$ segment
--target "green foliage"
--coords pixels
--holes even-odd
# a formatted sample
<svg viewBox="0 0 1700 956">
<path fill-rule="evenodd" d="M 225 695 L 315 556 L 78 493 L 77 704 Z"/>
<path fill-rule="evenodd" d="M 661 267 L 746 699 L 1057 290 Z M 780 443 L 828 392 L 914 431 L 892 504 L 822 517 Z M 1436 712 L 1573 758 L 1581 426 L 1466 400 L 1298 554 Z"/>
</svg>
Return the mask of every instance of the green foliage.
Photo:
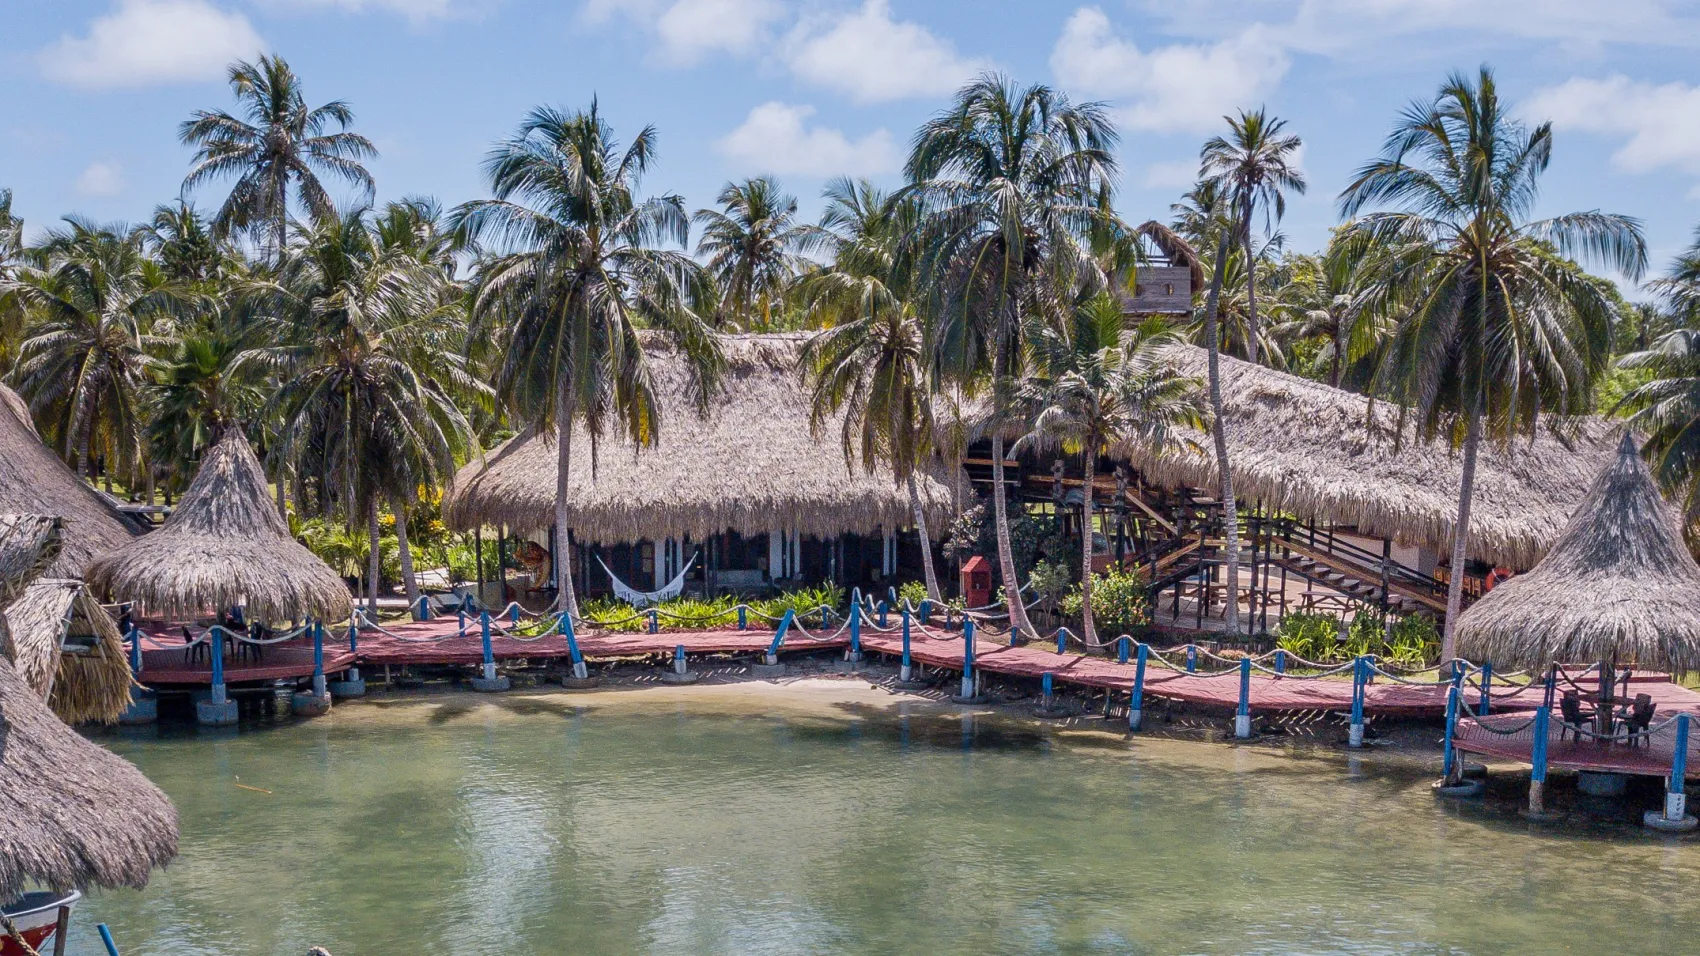
<svg viewBox="0 0 1700 956">
<path fill-rule="evenodd" d="M 900 602 L 906 602 L 909 606 L 918 607 L 927 599 L 926 586 L 924 582 L 915 580 L 905 582 L 898 587 L 898 594 Z"/>
<path fill-rule="evenodd" d="M 1338 654 L 1340 618 L 1333 615 L 1313 612 L 1293 612 L 1282 617 L 1275 632 L 1277 646 L 1288 653 L 1307 660 L 1322 662 L 1334 659 Z"/>
<path fill-rule="evenodd" d="M 1044 606 L 1049 607 L 1064 599 L 1074 580 L 1066 563 L 1053 561 L 1039 561 L 1034 566 L 1028 577 L 1028 586 L 1039 598 Z"/>
<path fill-rule="evenodd" d="M 1390 629 L 1384 616 L 1373 608 L 1357 611 L 1343 639 L 1340 634 L 1341 618 L 1330 614 L 1311 612 L 1292 612 L 1283 617 L 1275 632 L 1277 646 L 1288 653 L 1304 659 L 1323 663 L 1349 660 L 1357 656 L 1374 655 L 1384 660 L 1408 666 L 1420 666 L 1435 659 L 1439 652 L 1440 634 L 1433 619 L 1423 614 L 1394 619 Z"/>
<path fill-rule="evenodd" d="M 842 612 L 847 594 L 842 587 L 830 582 L 816 587 L 788 591 L 768 599 L 745 599 L 728 595 L 709 598 L 682 595 L 656 605 L 660 630 L 703 630 L 736 623 L 736 606 L 741 603 L 750 606 L 749 626 L 760 627 L 769 624 L 762 616 L 777 619 L 792 609 L 798 617 L 812 613 L 824 606 Z M 585 620 L 614 632 L 633 633 L 647 630 L 647 616 L 625 602 L 603 597 L 581 602 L 580 613 Z"/>
<path fill-rule="evenodd" d="M 1125 634 L 1137 636 L 1151 623 L 1151 611 L 1147 589 L 1149 584 L 1144 571 L 1120 571 L 1112 568 L 1103 575 L 1093 574 L 1092 608 L 1096 625 L 1105 636 L 1117 636 Z M 1063 598 L 1062 607 L 1064 615 L 1077 618 L 1081 616 L 1083 608 L 1081 588 L 1076 587 Z"/>
</svg>

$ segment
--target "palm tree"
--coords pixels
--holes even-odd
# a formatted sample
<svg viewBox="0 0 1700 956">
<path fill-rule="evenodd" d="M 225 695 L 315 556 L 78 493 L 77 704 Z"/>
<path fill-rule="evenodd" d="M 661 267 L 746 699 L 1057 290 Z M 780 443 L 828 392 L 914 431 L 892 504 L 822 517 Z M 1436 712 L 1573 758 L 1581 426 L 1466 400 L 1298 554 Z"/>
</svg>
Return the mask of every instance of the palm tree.
<svg viewBox="0 0 1700 956">
<path fill-rule="evenodd" d="M 1651 380 L 1631 390 L 1619 405 L 1632 410 L 1630 425 L 1648 436 L 1643 452 L 1650 460 L 1655 474 L 1665 487 L 1681 494 L 1690 524 L 1700 513 L 1700 435 L 1700 331 L 1682 327 L 1663 334 L 1650 348 L 1621 357 L 1618 366 L 1651 375 Z"/>
<path fill-rule="evenodd" d="M 771 328 L 775 311 L 783 313 L 790 286 L 807 264 L 800 254 L 820 242 L 818 231 L 807 225 L 796 222 L 797 200 L 784 192 L 772 177 L 760 177 L 725 185 L 716 200 L 722 210 L 700 209 L 691 219 L 703 229 L 695 251 L 720 287 L 722 299 L 716 320 L 722 325 Z"/>
<path fill-rule="evenodd" d="M 633 197 L 654 156 L 657 133 L 647 127 L 622 151 L 594 102 L 587 112 L 566 113 L 546 106 L 534 109 L 513 137 L 496 147 L 484 165 L 495 198 L 466 203 L 453 214 L 457 232 L 470 240 L 495 240 L 505 249 L 484 264 L 473 302 L 473 320 L 486 328 L 500 326 L 505 349 L 496 378 L 497 391 L 512 411 L 534 428 L 557 430 L 556 579 L 560 609 L 576 616 L 579 610 L 571 581 L 569 523 L 572 433 L 581 422 L 589 435 L 593 461 L 600 440 L 612 427 L 639 447 L 654 445 L 662 423 L 639 328 L 647 325 L 672 339 L 691 368 L 699 410 L 706 411 L 725 364 L 718 340 L 700 315 L 715 304 L 711 280 L 684 252 L 654 248 L 660 240 L 684 245 L 690 225 L 679 196 L 639 199 Z"/>
<path fill-rule="evenodd" d="M 238 426 L 256 416 L 263 402 L 260 387 L 233 374 L 235 363 L 248 346 L 238 331 L 227 327 L 189 331 L 174 342 L 170 354 L 156 363 L 153 382 L 148 388 L 146 435 L 151 474 L 156 467 L 167 475 L 166 490 L 181 492 L 191 479 L 203 450 L 215 442 L 226 427 Z"/>
<path fill-rule="evenodd" d="M 26 314 L 27 327 L 12 378 L 44 432 L 60 446 L 60 452 L 86 478 L 92 450 L 103 454 L 108 484 L 115 466 L 138 466 L 142 457 L 143 399 L 156 342 L 150 333 L 150 322 L 186 307 L 183 295 L 171 285 L 160 266 L 145 254 L 142 233 L 119 225 L 101 226 L 71 217 L 66 228 L 52 231 L 42 244 L 26 251 L 27 264 L 11 280 L 10 291 Z"/>
<path fill-rule="evenodd" d="M 376 612 L 381 502 L 387 501 L 395 517 L 404 583 L 410 603 L 419 597 L 407 541 L 407 507 L 421 485 L 444 481 L 471 440 L 471 428 L 456 399 L 478 399 L 489 390 L 466 371 L 459 349 L 464 335 L 464 314 L 459 302 L 442 294 L 440 273 L 421 266 L 414 256 L 386 249 L 361 209 L 312 225 L 286 253 L 277 279 L 265 290 L 284 326 L 283 342 L 246 351 L 238 365 L 263 371 L 282 383 L 269 404 L 282 422 L 280 441 L 295 467 L 298 503 L 304 503 L 303 484 L 316 484 L 321 514 L 338 505 L 347 519 L 364 514 L 369 538 L 368 599 Z"/>
<path fill-rule="evenodd" d="M 234 252 L 213 236 L 212 231 L 200 213 L 188 201 L 180 200 L 176 203 L 156 206 L 152 220 L 141 228 L 151 251 L 170 281 L 187 286 L 204 286 L 224 280 Z"/>
<path fill-rule="evenodd" d="M 223 111 L 197 111 L 179 127 L 180 142 L 196 148 L 193 164 L 182 185 L 185 192 L 211 179 L 235 175 L 235 183 L 214 220 L 215 236 L 223 237 L 239 231 L 252 234 L 269 257 L 280 256 L 286 243 L 291 189 L 298 204 L 318 219 L 335 215 L 334 204 L 320 177 L 331 175 L 359 189 L 369 203 L 374 190 L 373 179 L 361 161 L 377 157 L 377 150 L 368 138 L 348 130 L 354 116 L 348 104 L 339 100 L 309 109 L 299 78 L 282 57 L 261 55 L 256 63 L 240 61 L 229 67 L 228 80 L 243 117 Z"/>
<path fill-rule="evenodd" d="M 960 382 L 989 379 L 996 427 L 992 428 L 993 504 L 999 563 L 1012 626 L 1033 630 L 1023 608 L 1009 533 L 1002 426 L 1024 354 L 1022 340 L 1031 318 L 1065 316 L 1080 293 L 1104 289 L 1109 281 L 1091 254 L 1090 239 L 1105 226 L 1119 227 L 1101 198 L 1103 187 L 1115 179 L 1117 133 L 1101 103 L 1074 104 L 1044 84 L 1018 89 L 1004 77 L 987 73 L 960 90 L 951 107 L 932 118 L 917 132 L 906 168 L 913 194 L 923 203 L 926 218 L 916 233 L 918 264 L 931 287 L 928 309 L 935 376 Z"/>
<path fill-rule="evenodd" d="M 1015 442 L 1015 450 L 1031 447 L 1060 447 L 1064 453 L 1081 455 L 1083 470 L 1082 509 L 1082 576 L 1083 636 L 1090 645 L 1098 643 L 1092 608 L 1093 511 L 1096 461 L 1101 455 L 1158 450 L 1181 441 L 1180 427 L 1202 428 L 1206 414 L 1197 396 L 1200 382 L 1180 375 L 1172 351 L 1177 339 L 1161 320 L 1151 320 L 1134 329 L 1126 329 L 1119 301 L 1102 293 L 1080 305 L 1073 318 L 1072 327 L 1061 330 L 1047 323 L 1036 323 L 1028 336 L 1031 374 L 1020 385 L 1017 401 L 1025 408 L 1032 423 L 1030 431 Z"/>
<path fill-rule="evenodd" d="M 0 370 L 12 366 L 17 333 L 21 330 L 24 312 L 14 293 L 15 272 L 20 267 L 23 250 L 23 220 L 12 213 L 12 193 L 10 189 L 0 189 Z"/>
<path fill-rule="evenodd" d="M 829 204 L 822 220 L 834 254 L 834 266 L 805 279 L 801 291 L 803 303 L 816 323 L 824 327 L 806 346 L 800 363 L 812 385 L 811 426 L 818 431 L 833 414 L 845 412 L 840 437 L 847 466 L 859 460 L 870 475 L 882 460 L 889 466 L 893 479 L 906 485 L 921 547 L 924 580 L 929 601 L 941 599 L 925 512 L 918 492 L 916 473 L 931 455 L 932 399 L 925 352 L 925 328 L 910 294 L 910 272 L 900 260 L 901 244 L 916 224 L 916 203 L 886 194 L 870 183 L 836 179 L 825 189 Z"/>
<path fill-rule="evenodd" d="M 1531 222 L 1540 176 L 1551 159 L 1552 134 L 1549 122 L 1528 129 L 1507 115 L 1490 70 L 1484 67 L 1474 80 L 1452 74 L 1432 101 L 1412 104 L 1388 138 L 1382 156 L 1365 165 L 1339 197 L 1342 213 L 1349 217 L 1372 205 L 1392 206 L 1349 225 L 1345 234 L 1389 249 L 1378 271 L 1390 294 L 1406 303 L 1374 376 L 1371 393 L 1396 402 L 1424 440 L 1440 436 L 1462 446 L 1463 458 L 1442 658 L 1455 657 L 1455 627 L 1461 607 L 1471 502 L 1478 449 L 1484 434 L 1503 440 L 1534 429 L 1540 413 L 1564 415 L 1587 410 L 1595 382 L 1608 361 L 1615 299 L 1606 281 L 1589 276 L 1564 256 L 1582 254 L 1636 278 L 1645 270 L 1646 251 L 1638 220 L 1587 211 Z"/>
<path fill-rule="evenodd" d="M 1286 281 L 1281 283 L 1271 313 L 1279 319 L 1273 334 L 1277 341 L 1321 343 L 1313 361 L 1326 364 L 1328 383 L 1335 387 L 1364 388 L 1363 376 L 1347 372 L 1377 360 L 1386 329 L 1384 318 L 1389 308 L 1382 285 L 1376 282 L 1378 250 L 1336 237 L 1322 255 L 1294 255 L 1284 265 Z"/>
</svg>

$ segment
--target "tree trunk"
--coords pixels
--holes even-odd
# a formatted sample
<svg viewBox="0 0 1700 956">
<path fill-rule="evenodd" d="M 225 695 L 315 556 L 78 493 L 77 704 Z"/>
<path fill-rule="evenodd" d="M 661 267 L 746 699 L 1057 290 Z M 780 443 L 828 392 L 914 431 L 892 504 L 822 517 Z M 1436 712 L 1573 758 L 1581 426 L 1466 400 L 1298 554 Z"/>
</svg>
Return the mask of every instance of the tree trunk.
<svg viewBox="0 0 1700 956">
<path fill-rule="evenodd" d="M 1473 494 L 1473 487 L 1481 429 L 1481 404 L 1477 397 L 1470 412 L 1466 430 L 1457 520 L 1454 535 L 1441 656 L 1442 664 L 1456 657 L 1456 623 L 1462 609 L 1462 604 L 1470 511 Z"/>
<path fill-rule="evenodd" d="M 287 522 L 288 517 L 286 492 L 287 472 L 280 466 L 276 477 L 275 500 L 279 515 Z"/>
<path fill-rule="evenodd" d="M 928 600 L 935 603 L 940 602 L 941 596 L 933 559 L 932 548 L 924 509 L 921 503 L 915 478 L 912 473 L 907 480 L 908 492 L 920 545 L 924 578 Z"/>
<path fill-rule="evenodd" d="M 391 496 L 391 504 L 395 519 L 401 577 L 410 608 L 416 608 L 420 597 L 420 591 L 417 580 L 407 534 L 407 506 L 400 496 Z"/>
<path fill-rule="evenodd" d="M 368 515 L 369 552 L 367 574 L 368 615 L 375 624 L 378 616 L 378 604 L 379 580 L 381 572 L 381 553 L 380 549 L 381 535 L 379 519 L 379 507 L 376 495 L 369 498 Z"/>
<path fill-rule="evenodd" d="M 1333 343 L 1333 358 L 1331 368 L 1331 385 L 1337 389 L 1340 385 L 1343 367 L 1344 337 L 1343 320 L 1336 319 L 1332 335 Z"/>
<path fill-rule="evenodd" d="M 1030 636 L 1036 635 L 1036 631 L 1028 620 L 1022 598 L 1013 555 L 1007 510 L 1004 471 L 1004 444 L 1002 436 L 994 431 L 992 439 L 993 474 L 993 498 L 996 539 L 1000 573 L 1002 577 L 1011 626 L 1021 628 Z"/>
<path fill-rule="evenodd" d="M 1097 643 L 1092 603 L 1092 561 L 1094 553 L 1092 528 L 1096 441 L 1092 440 L 1083 455 L 1082 546 L 1083 567 L 1082 572 L 1082 610 L 1083 618 L 1082 629 L 1083 637 L 1089 646 Z"/>
<path fill-rule="evenodd" d="M 1218 309 L 1231 233 L 1224 228 L 1220 238 L 1212 280 L 1206 304 L 1204 330 L 1207 343 L 1208 388 L 1212 411 L 1212 431 L 1221 484 L 1221 506 L 1226 555 L 1226 583 L 1228 591 L 1224 621 L 1226 633 L 1240 634 L 1237 601 L 1237 588 L 1239 568 L 1239 526 L 1225 433 L 1225 419 L 1219 363 L 1218 332 Z M 1203 602 L 1205 595 L 1200 594 L 1197 598 Z"/>
<path fill-rule="evenodd" d="M 1245 208 L 1242 230 L 1242 240 L 1247 261 L 1246 265 L 1247 279 L 1249 356 L 1252 363 L 1257 365 L 1260 361 L 1260 345 L 1255 286 L 1256 282 L 1255 261 L 1251 232 L 1252 206 L 1248 200 Z"/>
<path fill-rule="evenodd" d="M 570 541 L 568 517 L 569 506 L 570 454 L 572 426 L 568 395 L 564 387 L 557 392 L 556 409 L 557 447 L 557 476 L 555 500 L 555 573 L 557 593 L 557 608 L 576 618 L 581 616 L 571 576 Z"/>
</svg>

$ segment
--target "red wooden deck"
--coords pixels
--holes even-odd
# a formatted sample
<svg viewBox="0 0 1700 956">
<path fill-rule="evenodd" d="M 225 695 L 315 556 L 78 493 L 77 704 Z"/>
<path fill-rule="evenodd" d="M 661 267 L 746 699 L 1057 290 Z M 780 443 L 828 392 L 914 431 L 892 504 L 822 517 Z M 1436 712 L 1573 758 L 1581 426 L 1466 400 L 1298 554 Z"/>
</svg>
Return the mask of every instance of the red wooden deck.
<svg viewBox="0 0 1700 956">
<path fill-rule="evenodd" d="M 433 621 L 387 624 L 383 631 L 363 630 L 353 653 L 340 638 L 325 647 L 325 671 L 336 672 L 353 665 L 476 665 L 482 661 L 482 642 L 475 624 L 457 637 L 458 620 L 444 617 Z M 1136 667 L 1106 658 L 1057 653 L 1050 645 L 1009 646 L 982 639 L 976 641 L 976 665 L 989 673 L 1037 678 L 1049 671 L 1059 683 L 1131 691 Z M 659 634 L 590 632 L 577 636 L 581 653 L 590 660 L 669 654 L 680 644 L 690 653 L 761 653 L 770 645 L 774 633 L 762 627 L 744 630 L 728 627 L 697 631 L 664 631 Z M 1254 672 L 1250 680 L 1250 707 L 1261 714 L 1350 710 L 1352 691 L 1350 679 L 1305 679 Z M 1202 706 L 1230 709 L 1238 705 L 1238 671 L 1184 675 L 1152 663 L 1147 667 L 1145 693 Z M 1446 686 L 1402 684 L 1379 677 L 1366 688 L 1365 711 L 1382 716 L 1441 716 L 1446 708 Z M 142 681 L 151 685 L 210 683 L 210 667 L 204 657 L 191 667 L 185 660 L 178 636 L 146 636 Z M 307 677 L 312 673 L 311 644 L 294 642 L 266 647 L 261 663 L 225 661 L 228 683 Z M 961 670 L 962 634 L 914 626 L 910 651 L 914 662 L 948 670 Z M 559 660 L 569 656 L 564 637 L 555 633 L 528 640 L 497 633 L 492 634 L 492 654 L 499 661 L 522 659 L 537 661 Z M 1632 692 L 1652 694 L 1661 719 L 1679 711 L 1700 714 L 1700 694 L 1651 675 L 1638 675 Z M 1506 685 L 1496 685 L 1492 704 L 1495 712 L 1527 712 L 1541 705 L 1545 691 L 1538 684 L 1502 697 Z M 893 656 L 901 654 L 901 635 L 866 627 L 861 640 L 866 651 Z M 843 632 L 829 640 L 811 640 L 794 630 L 786 637 L 782 652 L 847 647 L 849 638 Z M 1480 695 L 1471 688 L 1465 700 L 1473 709 Z"/>
<path fill-rule="evenodd" d="M 1555 718 L 1548 727 L 1548 766 L 1554 768 L 1638 775 L 1663 776 L 1670 773 L 1674 755 L 1675 728 L 1668 727 L 1635 746 L 1589 739 L 1579 740 L 1568 734 L 1560 741 L 1561 726 Z M 1457 750 L 1524 763 L 1531 763 L 1534 735 L 1532 726 L 1510 734 L 1494 733 L 1489 728 L 1505 729 L 1527 723 L 1528 716 L 1491 716 L 1484 719 L 1461 717 L 1456 726 L 1454 744 Z M 1691 738 L 1687 765 L 1694 768 L 1700 753 L 1700 738 Z"/>
</svg>

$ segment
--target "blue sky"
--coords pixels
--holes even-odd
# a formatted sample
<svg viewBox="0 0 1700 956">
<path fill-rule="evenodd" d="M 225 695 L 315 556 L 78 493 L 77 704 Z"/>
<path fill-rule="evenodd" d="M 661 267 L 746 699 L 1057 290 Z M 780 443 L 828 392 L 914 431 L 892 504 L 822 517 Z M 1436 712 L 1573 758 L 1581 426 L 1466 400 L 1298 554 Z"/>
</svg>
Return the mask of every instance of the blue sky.
<svg viewBox="0 0 1700 956">
<path fill-rule="evenodd" d="M 1560 136 L 1542 200 L 1545 213 L 1597 208 L 1643 218 L 1658 270 L 1688 242 L 1700 214 L 1700 82 L 1693 65 L 1700 42 L 1700 4 L 1639 0 L 1287 0 L 1068 3 L 932 0 L 289 0 L 0 0 L 0 181 L 34 229 L 72 211 L 100 219 L 138 219 L 177 194 L 190 154 L 175 141 L 175 127 L 195 109 L 227 107 L 224 64 L 262 50 L 282 54 L 305 77 L 309 100 L 346 99 L 383 155 L 371 164 L 381 199 L 431 194 L 447 205 L 485 194 L 479 159 L 537 103 L 586 106 L 594 95 L 623 135 L 652 123 L 660 130 L 660 161 L 647 190 L 679 192 L 693 208 L 708 204 L 726 179 L 771 171 L 815 214 L 824 178 L 842 171 L 894 183 L 910 134 L 965 79 L 987 67 L 1110 104 L 1123 129 L 1121 211 L 1132 220 L 1163 216 L 1193 175 L 1198 147 L 1234 108 L 1265 104 L 1302 136 L 1310 194 L 1294 199 L 1282 228 L 1296 248 L 1320 246 L 1335 219 L 1333 199 L 1354 168 L 1375 153 L 1401 106 L 1432 93 L 1448 70 L 1494 65 L 1504 91 L 1529 117 L 1553 119 Z M 209 187 L 194 197 L 209 208 L 224 194 Z"/>
</svg>

